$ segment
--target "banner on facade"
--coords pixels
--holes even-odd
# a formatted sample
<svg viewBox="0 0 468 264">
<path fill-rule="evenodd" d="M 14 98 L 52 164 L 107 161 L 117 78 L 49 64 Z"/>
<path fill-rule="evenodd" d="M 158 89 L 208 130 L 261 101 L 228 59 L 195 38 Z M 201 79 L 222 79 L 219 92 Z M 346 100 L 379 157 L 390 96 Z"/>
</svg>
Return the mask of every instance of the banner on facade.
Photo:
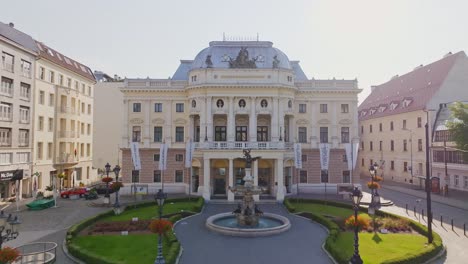
<svg viewBox="0 0 468 264">
<path fill-rule="evenodd" d="M 185 162 L 185 166 L 186 168 L 190 168 L 192 164 L 193 154 L 194 150 L 194 146 L 195 144 L 191 141 L 193 140 L 189 140 L 189 141 L 186 145 L 186 153 L 185 158 L 186 156 Z"/>
<path fill-rule="evenodd" d="M 348 170 L 354 170 L 354 169 L 356 166 L 357 159 L 358 153 L 359 143 L 346 143 L 345 146 L 346 155 L 347 159 L 348 166 Z"/>
<path fill-rule="evenodd" d="M 167 159 L 168 145 L 166 143 L 162 143 L 160 147 L 160 153 L 159 166 L 159 170 L 163 171 L 167 169 Z"/>
<path fill-rule="evenodd" d="M 296 169 L 302 169 L 302 155 L 301 144 L 299 143 L 295 143 L 294 146 L 294 161 Z"/>
<path fill-rule="evenodd" d="M 131 151 L 132 159 L 134 167 L 134 170 L 141 170 L 141 164 L 139 152 L 139 143 L 137 142 L 132 142 L 131 145 Z"/>
<path fill-rule="evenodd" d="M 320 154 L 321 170 L 328 170 L 329 168 L 330 152 L 330 148 L 331 144 L 327 143 L 320 143 L 319 146 Z"/>
</svg>

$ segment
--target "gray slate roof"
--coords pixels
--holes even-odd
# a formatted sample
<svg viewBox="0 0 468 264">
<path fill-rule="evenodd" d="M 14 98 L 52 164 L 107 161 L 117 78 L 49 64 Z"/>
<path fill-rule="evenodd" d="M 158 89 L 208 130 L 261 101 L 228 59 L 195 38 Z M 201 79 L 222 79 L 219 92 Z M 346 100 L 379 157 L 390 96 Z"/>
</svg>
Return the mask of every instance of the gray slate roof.
<svg viewBox="0 0 468 264">
<path fill-rule="evenodd" d="M 12 27 L 7 24 L 0 22 L 0 35 L 1 35 L 10 40 L 16 43 L 26 49 L 37 53 L 39 51 L 35 41 L 34 40 L 31 36 L 24 33 Z"/>
</svg>

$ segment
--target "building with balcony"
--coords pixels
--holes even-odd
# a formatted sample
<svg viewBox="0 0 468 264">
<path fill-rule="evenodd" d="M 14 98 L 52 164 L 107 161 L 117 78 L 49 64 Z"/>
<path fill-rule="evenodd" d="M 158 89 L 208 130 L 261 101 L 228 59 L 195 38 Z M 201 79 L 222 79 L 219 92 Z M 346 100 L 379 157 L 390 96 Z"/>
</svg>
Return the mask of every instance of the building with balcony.
<svg viewBox="0 0 468 264">
<path fill-rule="evenodd" d="M 328 191 L 336 193 L 340 186 L 350 187 L 359 176 L 348 171 L 344 143 L 359 142 L 358 133 L 357 96 L 360 91 L 356 80 L 319 80 L 307 78 L 298 61 L 290 61 L 286 55 L 267 41 L 213 41 L 192 60 L 183 60 L 171 79 L 125 79 L 122 90 L 123 94 L 122 153 L 122 173 L 124 182 L 129 183 L 143 184 L 153 191 L 164 186 L 165 192 L 180 192 L 201 195 L 206 199 L 218 198 L 232 201 L 235 197 L 227 188 L 243 182 L 245 163 L 241 158 L 243 149 L 250 148 L 253 156 L 262 156 L 252 164 L 255 183 L 267 190 L 263 195 L 281 200 L 287 195 L 297 192 L 322 192 L 327 185 Z M 331 144 L 329 171 L 321 171 L 320 156 L 318 147 L 321 142 Z M 195 150 L 191 170 L 184 169 L 185 147 L 189 140 L 195 141 Z M 138 142 L 142 166 L 141 170 L 133 170 L 130 142 Z M 294 156 L 292 147 L 295 142 L 302 144 L 303 169 L 294 169 Z M 166 171 L 158 170 L 160 155 L 159 149 L 163 142 L 169 145 Z"/>
<path fill-rule="evenodd" d="M 468 59 L 465 53 L 462 51 L 455 54 L 449 53 L 439 60 L 424 66 L 420 65 L 412 71 L 400 76 L 396 75 L 387 82 L 380 85 L 371 87 L 372 92 L 359 107 L 360 142 L 359 161 L 361 168 L 360 174 L 364 177 L 369 177 L 369 167 L 376 162 L 381 166 L 377 175 L 382 175 L 384 179 L 423 186 L 427 171 L 425 166 L 426 158 L 425 124 L 428 123 L 429 135 L 433 135 L 434 126 L 440 104 L 444 102 L 463 101 L 468 101 Z"/>
<path fill-rule="evenodd" d="M 32 74 L 35 64 L 35 60 L 38 53 L 35 49 L 31 49 L 30 43 L 33 41 L 31 37 L 15 29 L 13 23 L 5 24 L 0 22 L 0 51 L 1 55 L 0 68 L 0 76 L 1 80 L 0 93 L 0 199 L 4 200 L 17 195 L 21 197 L 30 195 L 32 186 L 31 175 L 32 132 L 33 126 L 32 118 L 33 114 L 33 104 L 34 78 Z M 22 180 L 17 181 L 11 180 L 15 177 Z"/>
</svg>

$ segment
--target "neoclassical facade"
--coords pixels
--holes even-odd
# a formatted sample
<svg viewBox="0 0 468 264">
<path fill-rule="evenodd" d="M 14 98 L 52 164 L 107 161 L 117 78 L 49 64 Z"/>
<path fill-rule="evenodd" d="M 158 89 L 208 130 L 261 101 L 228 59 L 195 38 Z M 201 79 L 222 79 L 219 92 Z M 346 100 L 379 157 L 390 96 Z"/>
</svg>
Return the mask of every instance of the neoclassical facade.
<svg viewBox="0 0 468 264">
<path fill-rule="evenodd" d="M 234 200 L 234 196 L 227 188 L 241 183 L 244 175 L 245 162 L 241 159 L 242 149 L 251 148 L 253 156 L 261 156 L 260 160 L 254 162 L 252 168 L 256 183 L 266 190 L 262 196 L 283 200 L 285 195 L 297 192 L 322 192 L 327 185 L 327 191 L 336 193 L 340 186 L 350 186 L 358 179 L 358 175 L 348 170 L 344 147 L 344 143 L 359 142 L 358 133 L 357 96 L 360 91 L 356 80 L 322 80 L 308 79 L 297 61 L 290 61 L 285 54 L 266 41 L 213 41 L 192 60 L 183 60 L 171 79 L 126 79 L 121 90 L 124 95 L 124 108 L 122 145 L 122 174 L 125 183 L 133 182 L 146 187 L 152 192 L 163 186 L 166 192 L 180 192 L 201 195 L 206 199 L 216 198 Z M 331 143 L 329 173 L 321 172 L 319 146 L 320 141 Z M 138 171 L 133 170 L 130 142 L 138 142 L 142 168 Z M 191 168 L 185 169 L 185 146 L 191 140 L 196 143 Z M 303 169 L 295 169 L 293 147 L 294 142 L 302 144 Z M 163 171 L 158 170 L 161 143 L 168 143 L 167 170 Z"/>
</svg>

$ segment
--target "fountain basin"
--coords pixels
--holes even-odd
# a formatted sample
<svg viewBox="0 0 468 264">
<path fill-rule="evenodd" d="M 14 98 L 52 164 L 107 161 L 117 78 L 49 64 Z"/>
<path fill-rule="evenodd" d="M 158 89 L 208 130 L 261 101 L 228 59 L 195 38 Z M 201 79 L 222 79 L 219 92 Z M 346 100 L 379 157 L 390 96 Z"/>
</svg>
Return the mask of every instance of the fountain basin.
<svg viewBox="0 0 468 264">
<path fill-rule="evenodd" d="M 290 229 L 291 225 L 289 219 L 280 215 L 269 213 L 264 213 L 259 219 L 259 224 L 256 226 L 241 226 L 237 224 L 237 220 L 235 215 L 231 213 L 221 213 L 209 217 L 206 221 L 206 227 L 211 230 L 225 235 L 244 237 L 251 237 L 266 236 L 278 234 L 286 231 Z"/>
</svg>

